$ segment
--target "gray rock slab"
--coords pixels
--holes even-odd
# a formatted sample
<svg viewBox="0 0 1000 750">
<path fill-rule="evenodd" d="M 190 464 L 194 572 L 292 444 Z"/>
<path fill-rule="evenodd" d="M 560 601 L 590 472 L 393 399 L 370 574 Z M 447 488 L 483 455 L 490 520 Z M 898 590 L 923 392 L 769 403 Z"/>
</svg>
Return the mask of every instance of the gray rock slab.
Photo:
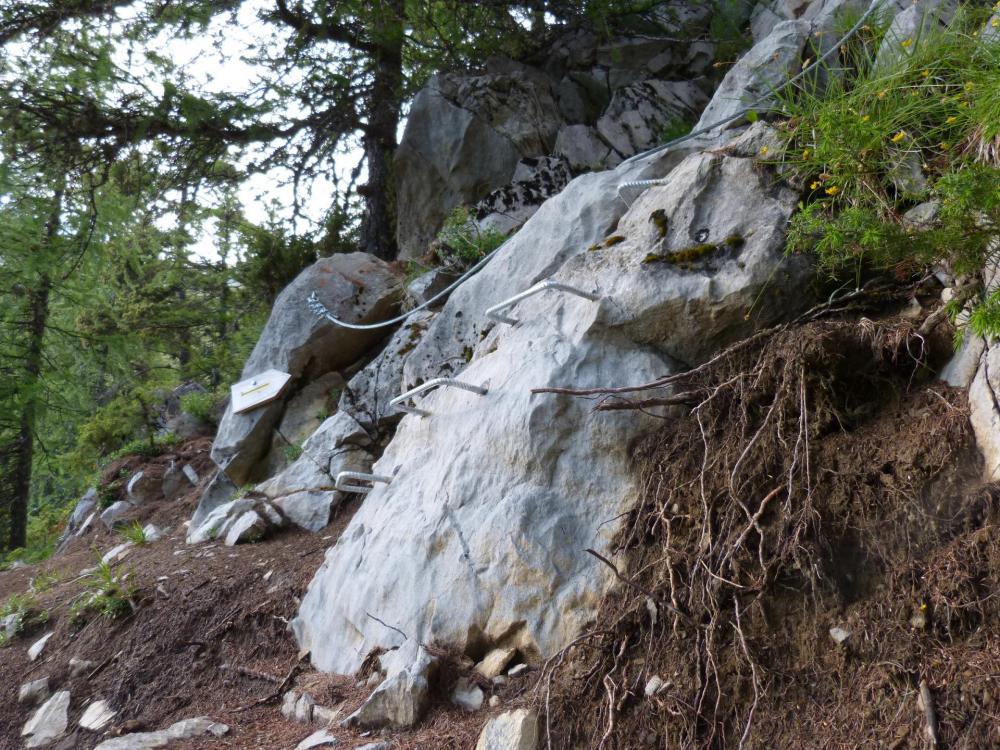
<svg viewBox="0 0 1000 750">
<path fill-rule="evenodd" d="M 489 721 L 482 731 L 476 745 L 476 750 L 537 750 L 539 739 L 539 721 L 537 712 L 532 709 L 519 709 L 504 713 Z"/>
<path fill-rule="evenodd" d="M 30 748 L 39 747 L 50 743 L 62 737 L 66 730 L 68 723 L 68 714 L 71 697 L 69 691 L 61 691 L 56 693 L 51 697 L 35 712 L 22 729 L 21 736 L 26 739 L 26 747 Z"/>
<path fill-rule="evenodd" d="M 150 750 L 163 747 L 175 740 L 189 739 L 195 737 L 208 736 L 221 737 L 229 731 L 228 725 L 215 722 L 206 716 L 179 721 L 162 730 L 148 732 L 132 733 L 102 741 L 96 746 L 95 750 Z"/>
</svg>

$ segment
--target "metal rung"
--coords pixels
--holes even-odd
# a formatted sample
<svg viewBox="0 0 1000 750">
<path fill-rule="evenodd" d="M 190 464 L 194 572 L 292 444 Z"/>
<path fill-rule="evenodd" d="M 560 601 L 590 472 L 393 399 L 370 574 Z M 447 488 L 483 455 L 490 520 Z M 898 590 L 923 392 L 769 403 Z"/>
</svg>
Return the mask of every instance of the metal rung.
<svg viewBox="0 0 1000 750">
<path fill-rule="evenodd" d="M 406 392 L 390 401 L 390 406 L 396 406 L 403 411 L 425 417 L 430 416 L 431 412 L 402 403 L 419 394 L 438 387 L 454 387 L 481 395 L 485 395 L 489 392 L 487 388 L 470 384 L 450 378 L 435 378 Z"/>
<path fill-rule="evenodd" d="M 639 189 L 640 194 L 650 187 L 667 184 L 668 180 L 665 178 L 629 181 L 619 184 L 617 189 L 618 197 L 631 207 L 631 202 L 625 199 L 622 192 L 628 189 Z"/>
<path fill-rule="evenodd" d="M 366 494 L 372 491 L 373 487 L 362 484 L 351 483 L 353 482 L 361 482 L 380 483 L 391 484 L 391 477 L 359 472 L 345 471 L 337 474 L 335 482 L 335 489 L 339 491 L 345 492 Z"/>
<path fill-rule="evenodd" d="M 546 280 L 535 285 L 527 290 L 504 301 L 486 310 L 486 316 L 493 321 L 512 325 L 518 323 L 516 319 L 501 315 L 500 311 L 536 294 L 552 289 L 573 294 L 592 301 L 597 301 L 601 297 L 595 292 L 588 292 L 564 283 L 552 280 Z"/>
</svg>

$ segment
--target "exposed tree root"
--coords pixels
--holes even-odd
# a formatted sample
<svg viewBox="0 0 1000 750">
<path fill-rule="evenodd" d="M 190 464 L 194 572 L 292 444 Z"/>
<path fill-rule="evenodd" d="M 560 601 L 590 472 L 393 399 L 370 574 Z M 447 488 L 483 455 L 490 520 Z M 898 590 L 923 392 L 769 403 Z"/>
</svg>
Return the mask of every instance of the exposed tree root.
<svg viewBox="0 0 1000 750">
<path fill-rule="evenodd" d="M 959 736 L 994 731 L 981 713 L 938 694 L 969 656 L 966 646 L 987 611 L 1000 609 L 980 579 L 1000 571 L 1000 553 L 991 549 L 977 564 L 961 567 L 974 537 L 993 523 L 997 506 L 991 491 L 966 497 L 978 469 L 962 393 L 927 383 L 931 343 L 919 320 L 817 320 L 815 316 L 797 324 L 778 327 L 736 344 L 699 368 L 636 388 L 591 390 L 585 394 L 639 407 L 654 398 L 691 407 L 639 449 L 642 497 L 624 522 L 614 560 L 603 558 L 623 583 L 607 597 L 595 627 L 545 664 L 538 686 L 539 701 L 547 707 L 546 740 L 550 748 L 630 748 L 857 747 L 902 741 L 916 747 L 930 733 L 928 714 L 913 711 L 921 682 L 936 701 L 935 742 L 946 748 Z M 991 675 L 1000 672 L 1000 647 L 991 639 L 974 647 Z M 849 634 L 839 645 L 827 631 L 835 625 Z"/>
</svg>

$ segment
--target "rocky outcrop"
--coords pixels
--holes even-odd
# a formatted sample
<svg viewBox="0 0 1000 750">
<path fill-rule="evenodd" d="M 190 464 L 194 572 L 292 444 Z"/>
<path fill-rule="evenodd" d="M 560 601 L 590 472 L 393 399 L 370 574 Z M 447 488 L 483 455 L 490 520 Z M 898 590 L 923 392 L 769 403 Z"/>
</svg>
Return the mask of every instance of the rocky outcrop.
<svg viewBox="0 0 1000 750">
<path fill-rule="evenodd" d="M 276 476 L 258 486 L 255 490 L 270 499 L 286 518 L 300 526 L 312 531 L 318 531 L 327 525 L 331 511 L 345 496 L 334 488 L 336 475 L 343 471 L 368 471 L 373 460 L 370 450 L 373 442 L 368 432 L 346 411 L 340 411 L 328 419 L 304 444 L 302 454 L 293 464 Z"/>
<path fill-rule="evenodd" d="M 434 77 L 413 101 L 403 137 L 395 157 L 398 210 L 397 239 L 403 258 L 422 255 L 451 210 L 462 203 L 473 203 L 509 181 L 519 161 L 526 157 L 542 156 L 550 151 L 562 122 L 549 85 L 526 66 L 518 66 L 499 74 L 468 77 L 443 74 Z"/>
<path fill-rule="evenodd" d="M 402 412 L 390 406 L 390 401 L 407 389 L 402 382 L 405 362 L 418 345 L 434 318 L 434 313 L 423 311 L 410 316 L 392 336 L 378 355 L 351 379 L 344 389 L 338 405 L 339 412 L 350 416 L 357 424 L 344 423 L 351 434 L 361 426 L 370 435 L 375 436 L 386 423 L 395 423 L 402 416 Z M 360 444 L 358 439 L 352 439 L 353 444 Z"/>
<path fill-rule="evenodd" d="M 958 5 L 957 0 L 913 0 L 895 15 L 884 37 L 875 59 L 875 69 L 889 69 L 898 61 L 913 53 L 914 49 L 936 29 L 944 28 L 953 18 Z"/>
<path fill-rule="evenodd" d="M 715 48 L 702 37 L 712 11 L 703 4 L 670 2 L 660 4 L 642 20 L 643 33 L 606 40 L 582 29 L 565 34 L 532 66 L 501 58 L 491 59 L 482 71 L 470 75 L 446 74 L 435 76 L 415 97 L 395 162 L 397 181 L 397 236 L 402 258 L 421 257 L 454 207 L 486 202 L 476 210 L 481 216 L 511 217 L 490 220 L 507 232 L 531 215 L 518 207 L 535 207 L 547 195 L 517 177 L 514 170 L 521 159 L 558 155 L 575 171 L 613 167 L 624 157 L 660 142 L 664 133 L 695 121 L 706 100 Z"/>
<path fill-rule="evenodd" d="M 545 200 L 561 191 L 569 181 L 571 176 L 568 162 L 559 157 L 543 157 L 523 160 L 517 166 L 510 184 L 491 193 L 474 207 L 473 214 L 480 230 L 493 230 L 505 235 L 519 227 L 532 215 Z"/>
<path fill-rule="evenodd" d="M 317 318 L 306 309 L 305 300 L 313 292 L 336 317 L 355 323 L 367 323 L 391 317 L 398 307 L 401 297 L 400 280 L 385 263 L 365 253 L 352 253 L 321 259 L 301 273 L 277 298 L 269 319 L 243 371 L 243 379 L 272 368 L 291 374 L 294 381 L 301 378 L 308 382 L 357 360 L 378 340 L 379 332 L 350 330 Z M 284 400 L 280 400 L 243 414 L 234 414 L 230 404 L 222 418 L 212 449 L 212 458 L 235 485 L 242 485 L 255 478 L 254 470 L 271 445 L 273 428 L 280 422 L 284 409 Z"/>
<path fill-rule="evenodd" d="M 811 29 L 811 24 L 803 20 L 791 20 L 778 23 L 765 38 L 755 44 L 729 71 L 719 86 L 697 124 L 696 130 L 734 117 L 751 103 L 767 98 L 772 91 L 800 70 L 803 50 Z M 715 132 L 740 124 L 740 120 L 733 119 Z"/>
<path fill-rule="evenodd" d="M 783 256 L 784 228 L 797 200 L 794 192 L 780 188 L 752 158 L 694 153 L 672 171 L 666 185 L 648 190 L 613 228 L 623 207 L 614 188 L 623 180 L 657 164 L 654 159 L 611 173 L 581 176 L 545 205 L 481 272 L 453 295 L 412 357 L 425 379 L 443 372 L 489 390 L 484 397 L 464 390 L 438 389 L 419 402 L 431 417 L 406 416 L 372 472 L 393 478 L 370 494 L 312 581 L 292 628 L 320 669 L 351 673 L 371 649 L 400 647 L 401 659 L 412 643 L 440 641 L 474 651 L 493 644 L 514 647 L 528 660 L 561 648 L 589 621 L 611 577 L 584 549 L 606 547 L 616 530 L 613 521 L 637 492 L 629 462 L 630 444 L 658 423 L 652 415 L 593 413 L 591 402 L 531 392 L 545 386 L 593 387 L 611 383 L 644 382 L 706 359 L 722 345 L 796 307 L 807 272 L 801 263 Z M 519 323 L 494 327 L 482 316 L 483 309 L 547 276 L 599 295 L 598 303 L 561 293 L 540 294 L 519 304 L 511 313 Z M 373 621 L 368 612 L 402 630 L 409 640 Z M 458 346 L 467 353 L 456 361 L 448 354 Z"/>
<path fill-rule="evenodd" d="M 596 127 L 598 133 L 614 150 L 619 157 L 628 157 L 657 145 L 665 140 L 665 135 L 672 127 L 676 130 L 678 124 L 682 129 L 695 121 L 709 99 L 698 86 L 690 81 L 669 81 L 649 80 L 635 83 L 617 90 L 605 112 L 597 122 Z"/>
<path fill-rule="evenodd" d="M 1000 480 L 1000 346 L 993 345 L 986 348 L 979 358 L 975 375 L 969 388 L 970 420 L 975 433 L 978 446 L 984 458 L 984 479 L 991 482 Z"/>
</svg>

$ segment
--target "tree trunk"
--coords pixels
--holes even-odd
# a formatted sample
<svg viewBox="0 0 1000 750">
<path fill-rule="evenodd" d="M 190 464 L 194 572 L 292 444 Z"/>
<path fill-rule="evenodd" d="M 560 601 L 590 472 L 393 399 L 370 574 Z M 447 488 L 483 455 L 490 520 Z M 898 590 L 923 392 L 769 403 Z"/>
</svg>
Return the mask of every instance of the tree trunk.
<svg viewBox="0 0 1000 750">
<path fill-rule="evenodd" d="M 384 260 L 394 260 L 398 253 L 395 235 L 395 205 L 392 163 L 397 144 L 396 133 L 399 122 L 402 93 L 402 55 L 404 36 L 404 0 L 389 0 L 374 29 L 373 37 L 377 45 L 373 63 L 373 82 L 367 105 L 367 121 L 364 127 L 363 142 L 369 182 L 358 190 L 364 198 L 365 210 L 361 231 L 361 249 Z"/>
<path fill-rule="evenodd" d="M 25 547 L 27 540 L 28 501 L 30 496 L 34 451 L 35 429 L 38 411 L 40 377 L 42 368 L 44 336 L 50 308 L 49 304 L 52 282 L 47 269 L 40 272 L 36 287 L 29 293 L 23 383 L 24 395 L 20 416 L 20 423 L 13 466 L 9 548 Z M 46 224 L 44 244 L 45 250 L 49 250 L 59 230 L 63 192 L 59 189 L 54 195 L 52 211 Z"/>
</svg>

